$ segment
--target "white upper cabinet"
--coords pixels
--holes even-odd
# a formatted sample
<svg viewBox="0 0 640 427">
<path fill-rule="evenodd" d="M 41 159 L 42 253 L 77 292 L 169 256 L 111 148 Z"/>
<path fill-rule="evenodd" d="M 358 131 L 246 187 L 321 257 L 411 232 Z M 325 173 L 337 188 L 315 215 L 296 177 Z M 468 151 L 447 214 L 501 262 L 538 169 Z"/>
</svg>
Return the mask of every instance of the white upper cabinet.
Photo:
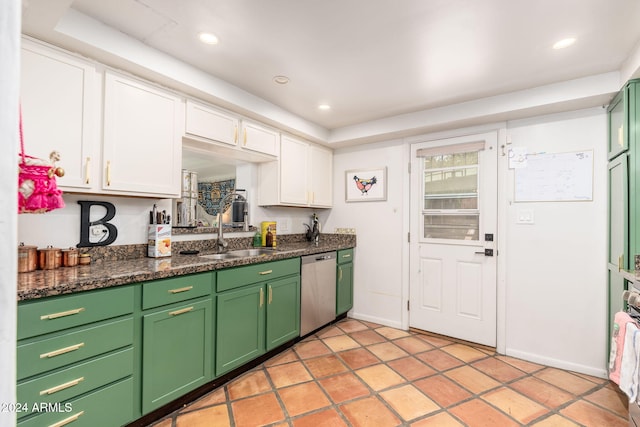
<svg viewBox="0 0 640 427">
<path fill-rule="evenodd" d="M 64 191 L 79 191 L 86 192 L 99 185 L 99 166 L 96 162 L 99 151 L 98 119 L 99 115 L 99 80 L 93 65 L 80 59 L 23 38 L 22 42 L 21 89 L 21 103 L 23 122 L 25 154 L 47 160 L 53 150 L 60 152 L 61 160 L 56 164 L 65 170 L 65 175 L 57 179 L 58 186 Z"/>
<path fill-rule="evenodd" d="M 259 173 L 259 205 L 264 206 L 280 205 L 285 206 L 298 206 L 328 208 L 332 207 L 332 174 L 333 154 L 331 150 L 317 145 L 283 135 L 280 144 L 280 156 L 278 161 L 260 164 Z"/>
<path fill-rule="evenodd" d="M 181 188 L 181 139 L 184 129 L 184 102 L 172 93 L 125 76 L 106 71 L 105 77 L 103 156 L 102 162 L 103 172 L 103 191 L 110 193 L 165 197 L 179 197 Z"/>
<path fill-rule="evenodd" d="M 244 149 L 250 150 L 269 155 L 276 156 L 278 155 L 280 134 L 278 132 L 253 122 L 246 120 L 242 120 L 242 136 L 241 147 Z"/>
<path fill-rule="evenodd" d="M 186 104 L 186 117 L 185 130 L 186 134 L 234 146 L 237 145 L 238 140 L 239 124 L 238 118 L 214 108 L 188 100 Z"/>
</svg>

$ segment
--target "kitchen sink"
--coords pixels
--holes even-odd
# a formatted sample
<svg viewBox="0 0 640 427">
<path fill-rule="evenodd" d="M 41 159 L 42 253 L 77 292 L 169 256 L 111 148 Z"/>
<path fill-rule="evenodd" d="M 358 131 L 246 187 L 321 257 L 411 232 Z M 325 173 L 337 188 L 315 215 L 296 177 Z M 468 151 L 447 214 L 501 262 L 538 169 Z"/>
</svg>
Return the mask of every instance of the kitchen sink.
<svg viewBox="0 0 640 427">
<path fill-rule="evenodd" d="M 201 257 L 202 257 L 215 260 L 223 260 L 227 259 L 238 258 L 239 256 L 231 254 L 232 253 L 219 253 L 217 254 L 201 255 Z"/>
<path fill-rule="evenodd" d="M 240 257 L 257 256 L 271 254 L 275 253 L 273 249 L 263 248 L 255 248 L 251 249 L 235 250 L 227 252 L 233 256 Z"/>
</svg>

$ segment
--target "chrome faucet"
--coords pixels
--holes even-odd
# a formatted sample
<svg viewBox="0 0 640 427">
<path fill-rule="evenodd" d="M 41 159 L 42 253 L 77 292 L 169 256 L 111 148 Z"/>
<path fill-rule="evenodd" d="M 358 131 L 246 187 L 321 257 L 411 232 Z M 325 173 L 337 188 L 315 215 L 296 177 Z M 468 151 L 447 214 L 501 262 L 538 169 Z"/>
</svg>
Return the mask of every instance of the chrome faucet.
<svg viewBox="0 0 640 427">
<path fill-rule="evenodd" d="M 244 206 L 243 219 L 243 231 L 249 231 L 248 220 L 248 204 L 246 198 L 240 194 L 234 192 L 229 194 L 222 198 L 218 207 L 218 236 L 216 242 L 216 252 L 224 252 L 228 246 L 228 242 L 224 239 L 223 234 L 223 210 L 226 203 L 230 200 L 240 200 L 245 202 Z"/>
</svg>

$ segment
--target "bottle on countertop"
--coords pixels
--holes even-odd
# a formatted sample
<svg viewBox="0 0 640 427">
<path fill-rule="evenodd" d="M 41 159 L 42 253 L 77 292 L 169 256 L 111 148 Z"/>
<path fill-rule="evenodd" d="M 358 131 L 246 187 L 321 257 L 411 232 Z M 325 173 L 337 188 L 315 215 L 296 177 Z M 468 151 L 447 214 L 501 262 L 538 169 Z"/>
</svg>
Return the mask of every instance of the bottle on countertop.
<svg viewBox="0 0 640 427">
<path fill-rule="evenodd" d="M 274 241 L 273 234 L 271 231 L 270 227 L 267 227 L 266 242 L 266 247 L 273 247 L 274 245 Z"/>
<path fill-rule="evenodd" d="M 256 247 L 261 247 L 262 245 L 262 237 L 259 231 L 256 231 L 256 232 L 253 237 L 253 246 Z"/>
</svg>

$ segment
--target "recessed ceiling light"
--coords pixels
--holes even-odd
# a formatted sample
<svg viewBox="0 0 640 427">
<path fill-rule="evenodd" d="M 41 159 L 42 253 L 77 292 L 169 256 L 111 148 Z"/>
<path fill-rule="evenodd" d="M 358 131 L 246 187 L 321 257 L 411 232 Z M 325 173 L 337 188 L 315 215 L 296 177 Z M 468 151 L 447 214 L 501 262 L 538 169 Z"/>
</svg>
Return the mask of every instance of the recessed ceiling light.
<svg viewBox="0 0 640 427">
<path fill-rule="evenodd" d="M 204 32 L 200 32 L 202 33 L 199 33 L 199 37 L 200 41 L 204 43 L 213 45 L 218 44 L 218 40 L 219 41 L 217 36 L 211 33 Z"/>
<path fill-rule="evenodd" d="M 289 82 L 289 78 L 287 76 L 281 75 L 279 75 L 272 78 L 275 83 L 283 85 L 288 83 Z"/>
<path fill-rule="evenodd" d="M 576 42 L 576 38 L 572 37 L 568 38 L 567 38 L 560 40 L 553 45 L 553 49 L 562 49 L 568 47 L 572 45 Z"/>
<path fill-rule="evenodd" d="M 318 104 L 318 109 L 323 110 L 323 111 L 330 110 L 331 108 L 331 106 L 327 104 L 320 104 L 319 106 Z"/>
</svg>

